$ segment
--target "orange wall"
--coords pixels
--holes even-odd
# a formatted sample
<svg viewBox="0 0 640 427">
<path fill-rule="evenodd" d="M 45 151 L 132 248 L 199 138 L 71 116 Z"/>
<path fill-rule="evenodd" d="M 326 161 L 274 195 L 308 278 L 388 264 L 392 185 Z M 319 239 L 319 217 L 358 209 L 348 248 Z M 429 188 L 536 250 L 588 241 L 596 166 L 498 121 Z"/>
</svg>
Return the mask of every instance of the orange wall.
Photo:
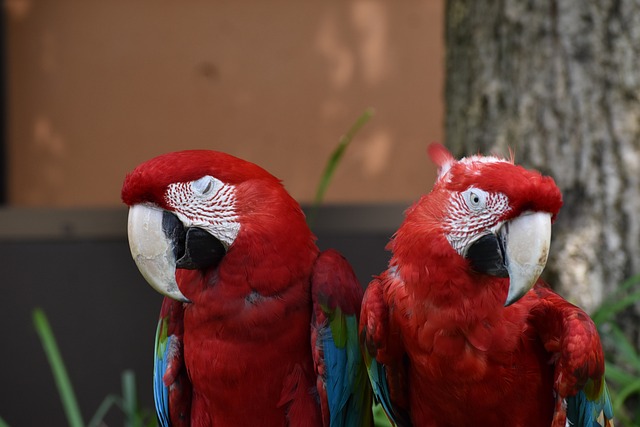
<svg viewBox="0 0 640 427">
<path fill-rule="evenodd" d="M 430 188 L 435 173 L 425 154 L 426 143 L 443 139 L 443 0 L 392 2 L 369 0 L 326 0 L 321 2 L 273 1 L 202 1 L 182 2 L 163 0 L 111 1 L 107 2 L 10 0 L 4 3 L 8 13 L 9 203 L 18 206 L 106 206 L 119 204 L 119 191 L 125 173 L 142 161 L 160 153 L 189 148 L 207 148 L 225 151 L 259 164 L 283 180 L 294 197 L 303 202 L 311 201 L 325 162 L 340 137 L 369 105 L 377 112 L 349 148 L 327 194 L 327 202 L 378 202 L 411 201 Z"/>
</svg>

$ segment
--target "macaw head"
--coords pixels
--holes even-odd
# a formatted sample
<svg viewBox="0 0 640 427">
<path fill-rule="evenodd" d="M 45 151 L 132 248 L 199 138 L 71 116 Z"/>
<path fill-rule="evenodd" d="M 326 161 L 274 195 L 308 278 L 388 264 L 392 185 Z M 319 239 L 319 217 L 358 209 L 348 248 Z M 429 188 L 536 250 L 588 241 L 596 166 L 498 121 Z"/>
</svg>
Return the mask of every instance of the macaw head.
<svg viewBox="0 0 640 427">
<path fill-rule="evenodd" d="M 437 180 L 431 192 L 423 197 L 407 211 L 407 218 L 390 245 L 396 259 L 402 258 L 415 265 L 420 264 L 416 258 L 424 255 L 422 249 L 444 266 L 450 260 L 459 270 L 451 273 L 491 276 L 510 280 L 505 306 L 512 304 L 523 296 L 535 284 L 546 264 L 550 244 L 551 226 L 562 204 L 561 194 L 553 179 L 515 165 L 513 161 L 491 156 L 474 155 L 457 161 L 441 144 L 431 144 L 428 151 L 430 156 L 439 168 Z"/>
<path fill-rule="evenodd" d="M 122 199 L 129 207 L 128 234 L 131 253 L 139 269 L 149 284 L 162 294 L 187 303 L 192 297 L 184 293 L 176 279 L 176 270 L 196 270 L 205 274 L 213 269 L 220 269 L 230 257 L 234 259 L 232 263 L 245 282 L 266 282 L 250 275 L 261 266 L 270 262 L 269 275 L 274 278 L 296 273 L 292 267 L 300 257 L 316 249 L 313 236 L 307 226 L 301 209 L 286 191 L 279 180 L 257 165 L 221 152 L 202 150 L 189 150 L 162 155 L 141 164 L 126 176 L 122 191 Z M 290 266 L 276 261 L 289 258 Z"/>
</svg>

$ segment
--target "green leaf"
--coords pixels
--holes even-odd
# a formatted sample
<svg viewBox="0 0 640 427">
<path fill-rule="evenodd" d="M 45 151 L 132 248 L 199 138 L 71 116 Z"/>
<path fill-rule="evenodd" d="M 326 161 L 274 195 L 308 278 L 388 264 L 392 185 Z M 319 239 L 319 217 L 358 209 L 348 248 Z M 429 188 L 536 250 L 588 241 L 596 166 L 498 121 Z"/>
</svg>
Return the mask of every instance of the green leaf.
<svg viewBox="0 0 640 427">
<path fill-rule="evenodd" d="M 605 375 L 607 379 L 607 383 L 610 380 L 618 385 L 623 387 L 634 381 L 634 377 L 628 374 L 628 372 L 621 368 L 616 365 L 609 362 L 605 362 Z"/>
<path fill-rule="evenodd" d="M 0 427 L 9 427 L 9 423 L 8 425 L 0 416 Z"/>
<path fill-rule="evenodd" d="M 612 301 L 602 305 L 593 313 L 592 318 L 595 324 L 599 326 L 610 320 L 616 315 L 637 302 L 640 301 L 640 291 L 636 291 L 615 301 Z"/>
<path fill-rule="evenodd" d="M 636 379 L 636 380 L 629 384 L 625 387 L 620 390 L 615 401 L 613 403 L 613 410 L 614 414 L 621 412 L 621 408 L 623 407 L 625 402 L 631 395 L 640 393 L 640 379 Z"/>
<path fill-rule="evenodd" d="M 125 427 L 140 427 L 140 421 L 137 412 L 137 398 L 135 378 L 134 372 L 130 370 L 125 370 L 122 375 L 123 411 L 125 415 Z"/>
<path fill-rule="evenodd" d="M 608 321 L 617 314 L 621 312 L 628 307 L 640 301 L 640 290 L 634 292 L 626 296 L 622 296 L 623 294 L 634 286 L 640 284 L 640 275 L 635 275 L 623 282 L 612 295 L 609 296 L 591 316 L 595 324 L 599 326 Z"/>
<path fill-rule="evenodd" d="M 83 427 L 84 423 L 82 417 L 76 397 L 54 336 L 44 311 L 38 308 L 33 311 L 33 323 L 38 334 L 49 363 L 51 367 L 52 372 L 67 419 L 70 427 Z"/>
<path fill-rule="evenodd" d="M 387 416 L 381 404 L 376 403 L 374 402 L 372 407 L 374 422 L 374 427 L 393 427 Z"/>
<path fill-rule="evenodd" d="M 310 213 L 308 223 L 313 224 L 318 207 L 322 204 L 324 197 L 335 171 L 342 158 L 346 149 L 360 129 L 370 120 L 374 113 L 373 108 L 367 108 L 358 118 L 345 135 L 340 138 L 338 145 L 331 154 L 328 160 L 318 185 L 312 209 Z"/>
<path fill-rule="evenodd" d="M 636 371 L 640 371 L 640 356 L 634 346 L 627 338 L 622 331 L 618 326 L 614 324 L 610 324 L 611 332 L 614 337 L 614 344 L 617 351 L 619 355 L 627 361 Z"/>
<path fill-rule="evenodd" d="M 119 396 L 113 395 L 108 395 L 101 403 L 87 426 L 88 427 L 99 427 L 102 423 L 104 418 L 110 409 L 114 406 L 121 406 L 121 400 Z"/>
</svg>

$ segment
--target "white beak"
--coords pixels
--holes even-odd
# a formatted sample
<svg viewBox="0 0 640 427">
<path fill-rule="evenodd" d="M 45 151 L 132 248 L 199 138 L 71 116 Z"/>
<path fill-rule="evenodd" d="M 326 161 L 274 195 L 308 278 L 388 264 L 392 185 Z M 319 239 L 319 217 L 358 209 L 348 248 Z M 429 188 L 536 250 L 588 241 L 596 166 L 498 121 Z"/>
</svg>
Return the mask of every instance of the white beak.
<svg viewBox="0 0 640 427">
<path fill-rule="evenodd" d="M 148 283 L 155 289 L 162 294 L 173 299 L 184 302 L 190 302 L 181 292 L 175 279 L 176 265 L 176 257 L 174 252 L 172 239 L 163 232 L 163 210 L 158 207 L 151 205 L 140 204 L 130 207 L 128 219 L 128 238 L 132 256 L 139 270 Z"/>
<path fill-rule="evenodd" d="M 506 228 L 503 232 L 506 237 L 505 248 L 505 262 L 510 280 L 510 284 L 505 306 L 512 304 L 526 294 L 534 286 L 545 266 L 548 258 L 551 236 L 551 214 L 543 212 L 527 212 L 505 224 Z"/>
</svg>

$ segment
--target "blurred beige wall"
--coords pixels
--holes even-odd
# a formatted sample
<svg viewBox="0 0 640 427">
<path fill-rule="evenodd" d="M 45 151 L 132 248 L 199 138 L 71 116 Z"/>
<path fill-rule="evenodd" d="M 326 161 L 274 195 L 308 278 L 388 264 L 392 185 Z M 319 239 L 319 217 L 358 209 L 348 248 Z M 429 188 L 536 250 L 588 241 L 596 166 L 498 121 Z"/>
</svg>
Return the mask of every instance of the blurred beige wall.
<svg viewBox="0 0 640 427">
<path fill-rule="evenodd" d="M 125 173 L 144 160 L 161 153 L 188 148 L 206 148 L 224 151 L 257 163 L 285 181 L 285 185 L 300 202 L 311 201 L 326 160 L 342 135 L 367 107 L 374 107 L 376 114 L 351 144 L 328 192 L 326 202 L 409 202 L 431 187 L 435 171 L 424 153 L 428 142 L 443 139 L 443 0 L 414 0 L 402 2 L 367 0 L 330 0 L 310 2 L 287 0 L 199 1 L 183 2 L 164 0 L 108 1 L 58 0 L 54 1 L 4 0 L 8 16 L 9 202 L 17 206 L 118 206 L 120 187 Z"/>
</svg>

